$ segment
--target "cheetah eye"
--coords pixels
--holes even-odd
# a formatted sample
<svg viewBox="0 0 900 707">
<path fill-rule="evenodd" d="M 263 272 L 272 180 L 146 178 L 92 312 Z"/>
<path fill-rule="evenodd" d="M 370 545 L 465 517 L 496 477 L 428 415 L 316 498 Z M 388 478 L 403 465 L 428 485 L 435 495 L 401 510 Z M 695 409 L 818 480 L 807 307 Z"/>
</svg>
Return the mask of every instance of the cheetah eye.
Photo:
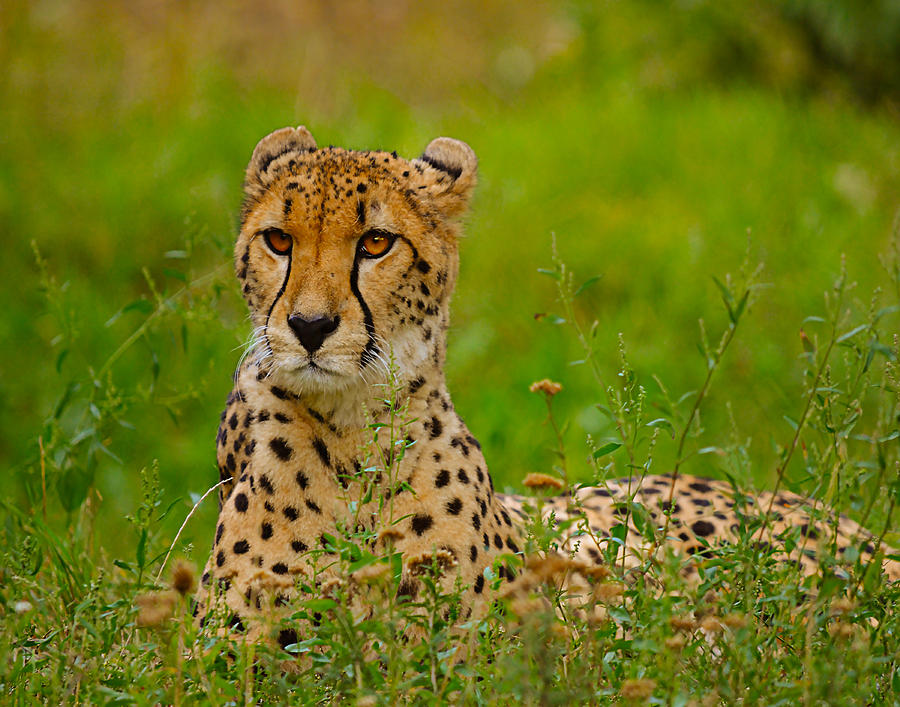
<svg viewBox="0 0 900 707">
<path fill-rule="evenodd" d="M 267 245 L 272 251 L 278 255 L 287 255 L 292 250 L 292 237 L 278 229 L 272 228 L 263 232 L 264 239 Z"/>
<path fill-rule="evenodd" d="M 396 235 L 383 231 L 372 230 L 362 236 L 358 244 L 358 252 L 362 257 L 371 258 L 378 258 L 384 256 L 391 248 L 396 239 Z"/>
</svg>

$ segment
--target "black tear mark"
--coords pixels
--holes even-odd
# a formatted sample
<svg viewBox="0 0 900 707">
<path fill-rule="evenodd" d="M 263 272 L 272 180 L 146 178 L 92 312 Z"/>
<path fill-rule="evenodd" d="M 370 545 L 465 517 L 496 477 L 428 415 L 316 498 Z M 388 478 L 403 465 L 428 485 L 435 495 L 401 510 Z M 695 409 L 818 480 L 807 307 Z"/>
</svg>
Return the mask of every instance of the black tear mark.
<svg viewBox="0 0 900 707">
<path fill-rule="evenodd" d="M 366 215 L 366 204 L 362 201 L 358 201 L 356 206 L 357 216 L 360 225 L 365 225 Z"/>
<path fill-rule="evenodd" d="M 367 336 L 367 341 L 360 357 L 359 365 L 361 369 L 364 368 L 377 359 L 378 351 L 378 347 L 375 338 L 375 330 L 374 323 L 371 311 L 362 295 L 358 285 L 360 256 L 357 251 L 350 274 L 350 287 L 351 291 L 359 303 L 363 316 L 364 322 L 364 326 Z"/>
</svg>

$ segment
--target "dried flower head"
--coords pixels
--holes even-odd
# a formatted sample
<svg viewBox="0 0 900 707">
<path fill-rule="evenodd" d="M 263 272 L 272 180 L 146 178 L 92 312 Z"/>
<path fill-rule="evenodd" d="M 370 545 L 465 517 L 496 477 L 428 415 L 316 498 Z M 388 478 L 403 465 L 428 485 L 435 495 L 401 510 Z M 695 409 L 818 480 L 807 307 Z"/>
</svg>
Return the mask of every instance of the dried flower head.
<svg viewBox="0 0 900 707">
<path fill-rule="evenodd" d="M 196 586 L 196 574 L 195 567 L 189 562 L 182 560 L 178 560 L 174 566 L 172 573 L 172 579 L 171 584 L 173 589 L 177 591 L 181 596 L 185 596 L 195 590 Z"/>
<path fill-rule="evenodd" d="M 831 637 L 838 640 L 847 640 L 853 636 L 855 630 L 854 625 L 841 620 L 838 620 L 828 626 L 828 632 Z"/>
<path fill-rule="evenodd" d="M 748 625 L 747 617 L 745 615 L 738 613 L 730 613 L 722 618 L 722 623 L 729 628 L 733 630 L 744 628 Z"/>
<path fill-rule="evenodd" d="M 143 627 L 158 626 L 172 616 L 177 596 L 174 591 L 166 591 L 162 592 L 149 592 L 136 597 L 135 602 L 139 610 L 137 618 L 137 625 Z"/>
<path fill-rule="evenodd" d="M 562 390 L 561 384 L 547 379 L 542 379 L 531 384 L 529 388 L 530 392 L 535 393 L 539 392 L 543 393 L 549 397 L 555 396 L 557 394 Z"/>
<path fill-rule="evenodd" d="M 655 681 L 648 679 L 630 679 L 623 682 L 620 692 L 621 696 L 627 700 L 635 700 L 646 699 L 650 697 L 656 684 Z"/>
<path fill-rule="evenodd" d="M 852 611 L 855 605 L 851 599 L 845 598 L 840 598 L 833 601 L 830 608 L 832 615 L 843 615 Z"/>
<path fill-rule="evenodd" d="M 687 642 L 682 634 L 678 634 L 665 639 L 665 646 L 670 650 L 677 653 L 683 649 L 686 643 Z"/>
<path fill-rule="evenodd" d="M 671 628 L 676 631 L 684 631 L 689 632 L 693 631 L 698 627 L 698 623 L 693 617 L 686 615 L 682 616 L 674 616 L 670 618 L 669 623 Z"/>
<path fill-rule="evenodd" d="M 351 574 L 353 580 L 360 584 L 367 584 L 376 583 L 390 571 L 390 565 L 381 562 L 368 565 Z"/>
<path fill-rule="evenodd" d="M 561 479 L 542 473 L 528 473 L 523 482 L 524 486 L 528 488 L 532 488 L 548 490 L 559 490 L 564 488 L 565 484 Z"/>
<path fill-rule="evenodd" d="M 621 582 L 613 581 L 608 581 L 597 584 L 594 589 L 594 595 L 597 601 L 603 602 L 607 603 L 621 596 L 624 592 L 624 586 Z"/>
<path fill-rule="evenodd" d="M 24 614 L 30 612 L 33 608 L 32 604 L 26 600 L 17 600 L 14 605 L 14 610 L 16 614 Z"/>
<path fill-rule="evenodd" d="M 434 552 L 428 552 L 412 558 L 407 561 L 407 566 L 411 575 L 421 575 L 431 572 L 433 567 L 436 567 L 438 576 L 458 565 L 457 557 L 450 551 L 439 549 Z"/>
<path fill-rule="evenodd" d="M 716 616 L 710 615 L 702 619 L 700 626 L 702 630 L 708 633 L 713 634 L 720 632 L 723 627 L 721 621 Z"/>
<path fill-rule="evenodd" d="M 394 527 L 389 527 L 382 529 L 378 535 L 377 542 L 384 546 L 397 542 L 405 537 L 403 533 Z"/>
</svg>

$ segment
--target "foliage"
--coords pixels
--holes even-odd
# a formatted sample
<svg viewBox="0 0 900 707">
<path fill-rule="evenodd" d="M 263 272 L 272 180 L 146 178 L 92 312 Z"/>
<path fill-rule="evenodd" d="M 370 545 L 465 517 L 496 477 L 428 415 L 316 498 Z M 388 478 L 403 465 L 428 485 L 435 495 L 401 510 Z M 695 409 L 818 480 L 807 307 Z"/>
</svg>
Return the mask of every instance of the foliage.
<svg viewBox="0 0 900 707">
<path fill-rule="evenodd" d="M 828 573 L 801 612 L 794 601 L 810 588 L 751 544 L 764 520 L 750 518 L 741 543 L 704 561 L 700 586 L 682 586 L 673 560 L 646 567 L 641 581 L 598 591 L 607 613 L 599 623 L 573 612 L 549 583 L 540 590 L 557 613 L 534 610 L 517 620 L 513 602 L 455 633 L 441 614 L 453 599 L 429 592 L 418 607 L 395 597 L 392 573 L 383 578 L 385 619 L 359 620 L 338 599 L 323 614 L 308 653 L 320 656 L 284 676 L 283 653 L 197 634 L 182 595 L 158 583 L 176 556 L 204 562 L 216 508 L 200 500 L 217 478 L 212 439 L 247 326 L 229 265 L 242 168 L 256 139 L 277 126 L 305 122 L 322 143 L 393 149 L 413 156 L 438 133 L 461 137 L 479 153 L 481 184 L 466 230 L 447 366 L 455 405 L 479 437 L 499 486 L 518 486 L 527 471 L 557 472 L 570 484 L 669 470 L 729 477 L 739 488 L 781 486 L 816 495 L 896 544 L 900 262 L 890 236 L 900 190 L 895 109 L 896 21 L 888 3 L 634 3 L 444 3 L 431 14 L 416 3 L 397 11 L 385 5 L 260 2 L 253 13 L 209 3 L 178 3 L 160 20 L 155 3 L 104 4 L 12 1 L 0 16 L 0 228 L 4 234 L 0 454 L 6 473 L 1 571 L 0 687 L 16 702 L 326 702 L 334 699 L 551 703 L 652 699 L 659 703 L 890 703 L 898 692 L 896 590 L 859 565 L 847 580 Z M 552 400 L 550 445 L 535 443 L 541 410 L 527 384 L 549 374 L 564 385 Z M 361 560 L 365 537 L 336 537 L 348 567 Z M 548 234 L 555 231 L 557 253 L 547 279 L 527 276 L 546 261 Z M 535 519 L 530 547 L 546 552 L 554 535 Z M 418 622 L 423 640 L 405 643 L 394 628 Z M 709 276 L 755 260 L 731 280 Z M 594 276 L 577 284 L 562 261 Z M 639 524 L 643 507 L 634 499 L 629 508 Z M 879 267 L 873 254 L 894 247 Z M 148 609 L 164 616 L 148 627 Z"/>
</svg>

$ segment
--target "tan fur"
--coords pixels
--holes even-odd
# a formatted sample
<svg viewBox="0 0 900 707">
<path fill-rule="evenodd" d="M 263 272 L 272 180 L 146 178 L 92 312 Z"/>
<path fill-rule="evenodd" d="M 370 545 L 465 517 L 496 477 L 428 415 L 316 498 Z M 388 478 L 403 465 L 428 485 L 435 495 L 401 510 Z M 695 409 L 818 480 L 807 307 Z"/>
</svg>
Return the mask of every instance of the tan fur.
<svg viewBox="0 0 900 707">
<path fill-rule="evenodd" d="M 466 587 L 464 616 L 483 605 L 488 590 L 483 573 L 500 554 L 520 552 L 523 547 L 518 521 L 524 498 L 496 494 L 478 443 L 453 408 L 443 374 L 450 297 L 457 277 L 459 228 L 456 219 L 464 213 L 476 181 L 477 160 L 468 145 L 445 137 L 432 141 L 420 158 L 408 161 L 390 153 L 318 148 L 309 131 L 302 127 L 278 130 L 259 142 L 246 171 L 242 223 L 235 250 L 236 271 L 256 330 L 253 348 L 239 366 L 217 438 L 218 461 L 223 482 L 215 541 L 199 595 L 200 611 L 220 610 L 235 617 L 232 624 L 260 632 L 266 616 L 286 609 L 303 581 L 316 592 L 335 575 L 335 558 L 324 536 L 339 535 L 338 527 L 371 529 L 378 537 L 376 551 L 390 542 L 402 553 L 405 565 L 402 591 L 415 595 L 417 566 L 438 555 L 448 589 L 458 580 Z M 712 544 L 732 536 L 735 515 L 731 491 L 724 483 L 688 478 L 679 479 L 668 544 L 688 554 L 699 550 L 698 533 Z M 585 488 L 550 501 L 543 511 L 562 518 L 584 507 L 591 533 L 568 530 L 567 547 L 588 563 L 599 564 L 609 529 L 621 521 L 621 506 L 631 483 L 623 480 L 604 490 Z M 406 441 L 391 448 L 389 429 L 382 429 L 375 447 L 367 422 L 391 422 L 385 403 L 391 365 L 400 383 L 396 402 L 404 409 Z M 301 344 L 288 322 L 291 316 L 330 318 L 339 324 L 313 352 Z M 666 522 L 656 501 L 668 496 L 668 477 L 647 477 L 636 497 L 652 510 L 658 526 Z M 798 496 L 780 494 L 775 507 L 783 514 L 774 531 L 809 521 Z M 378 258 L 360 257 L 360 238 L 373 231 L 398 235 L 389 252 Z M 291 254 L 277 255 L 266 243 L 267 228 L 291 236 Z M 838 546 L 856 542 L 862 531 L 849 521 L 841 521 Z M 632 528 L 627 555 L 637 557 L 648 549 Z M 806 534 L 809 549 L 828 535 L 825 527 Z M 812 558 L 798 550 L 794 553 L 808 573 L 817 570 Z M 367 488 L 375 487 L 370 501 L 364 502 Z"/>
</svg>

